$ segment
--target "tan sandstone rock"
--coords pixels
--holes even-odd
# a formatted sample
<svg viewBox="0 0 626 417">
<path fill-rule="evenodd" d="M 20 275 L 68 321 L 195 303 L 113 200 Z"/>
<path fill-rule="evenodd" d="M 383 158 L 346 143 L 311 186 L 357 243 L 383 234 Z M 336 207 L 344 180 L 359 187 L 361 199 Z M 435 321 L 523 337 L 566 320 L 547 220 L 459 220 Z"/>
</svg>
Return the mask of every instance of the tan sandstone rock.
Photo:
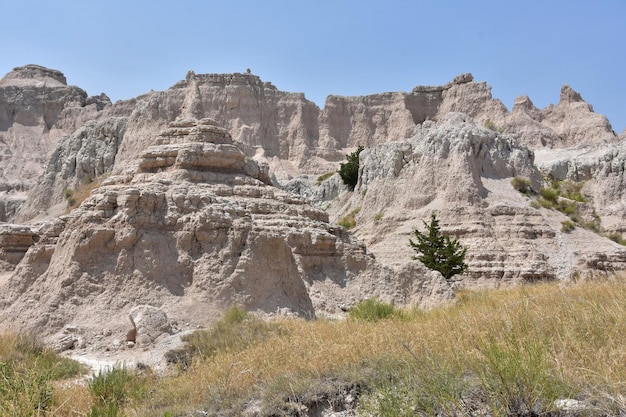
<svg viewBox="0 0 626 417">
<path fill-rule="evenodd" d="M 145 150 L 135 164 L 134 174 L 111 176 L 77 209 L 42 229 L 42 239 L 31 247 L 11 278 L 3 288 L 4 300 L 0 321 L 2 327 L 18 324 L 47 334 L 70 322 L 98 329 L 106 326 L 117 329 L 119 339 L 126 337 L 126 314 L 131 307 L 140 304 L 159 308 L 170 317 L 183 318 L 193 327 L 209 323 L 220 309 L 232 304 L 269 314 L 287 310 L 304 317 L 337 313 L 340 305 L 351 304 L 370 296 L 405 304 L 430 305 L 451 299 L 452 293 L 439 274 L 428 272 L 418 264 L 395 271 L 379 264 L 361 243 L 352 239 L 344 229 L 331 225 L 326 212 L 310 205 L 305 199 L 268 185 L 266 172 L 241 152 L 226 131 L 205 119 L 175 122 L 156 139 L 157 144 Z M 207 141 L 205 136 L 195 134 L 210 125 L 210 133 L 221 137 Z M 141 330 L 137 328 L 137 338 L 141 338 Z"/>
</svg>

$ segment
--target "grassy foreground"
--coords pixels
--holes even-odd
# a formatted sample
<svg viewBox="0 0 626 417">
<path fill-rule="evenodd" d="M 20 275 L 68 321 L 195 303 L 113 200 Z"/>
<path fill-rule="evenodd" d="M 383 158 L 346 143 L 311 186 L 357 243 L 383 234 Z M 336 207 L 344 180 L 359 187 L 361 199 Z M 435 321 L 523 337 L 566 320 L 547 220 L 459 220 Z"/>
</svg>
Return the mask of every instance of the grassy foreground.
<svg viewBox="0 0 626 417">
<path fill-rule="evenodd" d="M 1 415 L 98 416 L 180 416 L 197 415 L 197 410 L 207 411 L 206 415 L 237 416 L 255 410 L 258 416 L 302 415 L 318 406 L 357 407 L 360 416 L 447 415 L 548 415 L 556 411 L 555 400 L 576 399 L 586 408 L 569 415 L 614 415 L 626 413 L 626 281 L 622 276 L 609 280 L 579 283 L 564 287 L 557 284 L 541 284 L 513 289 L 458 293 L 459 303 L 431 311 L 391 311 L 383 307 L 385 320 L 367 313 L 342 321 L 317 320 L 313 321 L 287 320 L 264 322 L 234 307 L 212 329 L 189 337 L 187 349 L 170 354 L 170 360 L 177 364 L 169 375 L 159 377 L 145 370 L 140 374 L 118 367 L 109 376 L 101 375 L 85 386 L 53 382 L 62 377 L 45 374 L 44 383 L 48 388 L 44 405 L 31 413 L 16 414 L 8 411 L 26 401 L 19 395 L 8 401 L 0 399 Z M 6 335 L 0 342 L 0 369 L 3 373 L 17 353 L 6 347 L 11 343 Z M 37 358 L 21 363 L 18 375 L 28 375 L 41 367 Z M 5 398 L 2 384 L 15 378 L 16 372 L 0 374 L 0 398 Z"/>
</svg>

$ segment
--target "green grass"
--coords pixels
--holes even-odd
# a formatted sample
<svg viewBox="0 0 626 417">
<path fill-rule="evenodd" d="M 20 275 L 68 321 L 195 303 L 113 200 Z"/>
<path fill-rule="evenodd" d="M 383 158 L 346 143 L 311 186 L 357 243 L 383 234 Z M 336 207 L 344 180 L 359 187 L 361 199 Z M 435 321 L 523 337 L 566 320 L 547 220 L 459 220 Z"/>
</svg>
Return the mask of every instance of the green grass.
<svg viewBox="0 0 626 417">
<path fill-rule="evenodd" d="M 77 376 L 85 371 L 81 365 L 74 361 L 59 356 L 51 350 L 46 348 L 32 336 L 19 334 L 5 334 L 0 337 L 0 416 L 32 416 L 43 415 L 55 408 L 54 396 L 55 390 L 55 381 Z"/>
<path fill-rule="evenodd" d="M 374 298 L 366 299 L 358 303 L 349 310 L 349 318 L 370 321 L 374 322 L 375 321 L 391 318 L 399 318 L 403 316 L 403 311 L 397 308 L 391 304 L 382 302 Z"/>
<path fill-rule="evenodd" d="M 357 223 L 356 221 L 356 217 L 360 210 L 361 209 L 357 208 L 349 213 L 340 220 L 339 220 L 338 224 L 343 227 L 349 230 L 355 227 Z"/>
</svg>

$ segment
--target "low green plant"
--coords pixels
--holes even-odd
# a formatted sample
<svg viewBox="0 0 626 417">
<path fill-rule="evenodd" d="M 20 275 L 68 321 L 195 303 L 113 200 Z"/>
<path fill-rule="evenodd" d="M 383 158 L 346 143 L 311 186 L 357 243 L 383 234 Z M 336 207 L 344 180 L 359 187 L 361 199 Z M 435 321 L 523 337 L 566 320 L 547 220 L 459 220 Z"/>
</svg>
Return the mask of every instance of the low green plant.
<svg viewBox="0 0 626 417">
<path fill-rule="evenodd" d="M 561 222 L 561 231 L 566 233 L 570 232 L 574 230 L 576 226 L 575 223 L 570 220 L 566 220 Z"/>
<path fill-rule="evenodd" d="M 49 373 L 42 372 L 34 368 L 21 369 L 20 365 L 14 361 L 0 362 L 0 411 L 2 411 L 2 415 L 22 417 L 42 415 L 50 408 L 53 396 L 53 390 L 52 381 Z"/>
<path fill-rule="evenodd" d="M 546 201 L 550 203 L 552 207 L 556 204 L 559 196 L 559 190 L 552 188 L 541 188 L 539 193 L 541 198 Z"/>
<path fill-rule="evenodd" d="M 581 192 L 584 182 L 577 182 L 569 180 L 557 182 L 553 182 L 552 187 L 558 189 L 562 197 L 572 200 L 580 202 L 587 202 L 588 200 Z"/>
<path fill-rule="evenodd" d="M 112 367 L 102 370 L 90 380 L 88 386 L 95 403 L 92 408 L 89 417 L 103 416 L 110 417 L 118 416 L 121 408 L 128 400 L 131 388 L 135 380 L 133 373 L 125 366 L 117 365 L 112 366 Z"/>
<path fill-rule="evenodd" d="M 76 204 L 75 191 L 69 188 L 66 188 L 64 191 L 64 196 L 69 206 L 73 206 Z"/>
<path fill-rule="evenodd" d="M 387 376 L 376 380 L 371 390 L 362 397 L 358 408 L 359 415 L 368 416 L 390 417 L 416 415 L 437 416 L 470 415 L 462 396 L 467 393 L 469 384 L 460 369 L 441 358 L 437 358 L 432 355 L 418 356 L 412 353 L 411 358 L 396 365 L 383 368 L 383 372 L 387 372 Z"/>
<path fill-rule="evenodd" d="M 384 213 L 382 212 L 377 213 L 374 217 L 374 220 L 378 222 L 378 221 L 382 220 L 383 216 L 384 218 Z"/>
<path fill-rule="evenodd" d="M 532 193 L 531 182 L 529 178 L 519 176 L 515 176 L 511 181 L 511 185 L 519 192 L 526 195 L 530 195 Z"/>
<path fill-rule="evenodd" d="M 551 410 L 553 402 L 560 398 L 568 398 L 571 393 L 569 388 L 551 372 L 549 350 L 549 346 L 545 345 L 543 340 L 534 338 L 526 339 L 517 334 L 517 329 L 511 329 L 504 337 L 496 338 L 492 335 L 487 337 L 479 342 L 479 351 L 482 356 L 477 371 L 484 391 L 488 396 L 493 415 L 511 415 L 520 416 L 541 415 Z"/>
<path fill-rule="evenodd" d="M 626 246 L 626 239 L 623 238 L 621 234 L 617 233 L 610 233 L 612 234 L 608 234 L 607 237 L 608 238 L 614 242 L 619 244 L 623 246 Z"/>
<path fill-rule="evenodd" d="M 5 334 L 0 336 L 0 416 L 28 416 L 43 415 L 54 406 L 54 381 L 79 375 L 84 372 L 84 367 L 77 362 L 60 356 L 56 353 L 39 342 L 34 336 L 22 334 Z"/>
<path fill-rule="evenodd" d="M 391 304 L 382 302 L 374 298 L 363 300 L 351 308 L 348 314 L 349 318 L 369 321 L 373 322 L 384 319 L 393 318 L 400 318 L 404 315 L 402 311 Z"/>
<path fill-rule="evenodd" d="M 336 173 L 334 172 L 328 172 L 328 173 L 318 176 L 317 181 L 317 185 L 319 185 L 323 182 L 331 177 Z"/>
<path fill-rule="evenodd" d="M 499 133 L 503 133 L 506 131 L 505 128 L 497 126 L 492 120 L 488 119 L 484 121 L 484 127 L 486 127 L 486 128 Z"/>
<path fill-rule="evenodd" d="M 359 212 L 360 212 L 360 208 L 357 208 L 349 213 L 340 220 L 339 220 L 338 224 L 349 230 L 350 229 L 354 228 L 356 225 L 356 217 Z"/>
</svg>

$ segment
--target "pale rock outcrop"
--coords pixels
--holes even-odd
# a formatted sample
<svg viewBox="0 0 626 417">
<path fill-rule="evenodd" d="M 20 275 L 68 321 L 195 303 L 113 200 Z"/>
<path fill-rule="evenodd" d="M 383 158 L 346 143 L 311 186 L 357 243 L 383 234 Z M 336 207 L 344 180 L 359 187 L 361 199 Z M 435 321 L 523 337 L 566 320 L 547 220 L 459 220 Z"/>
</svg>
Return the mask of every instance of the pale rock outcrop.
<svg viewBox="0 0 626 417">
<path fill-rule="evenodd" d="M 76 190 L 82 185 L 89 183 L 111 172 L 113 168 L 119 145 L 123 137 L 126 128 L 127 118 L 121 117 L 111 117 L 98 121 L 90 121 L 70 135 L 64 137 L 50 157 L 45 173 L 28 193 L 28 198 L 15 217 L 15 221 L 22 222 L 44 215 L 50 207 L 65 201 L 65 189 Z"/>
<path fill-rule="evenodd" d="M 547 149 L 539 151 L 537 164 L 539 168 L 548 178 L 560 181 L 567 180 L 584 183 L 582 190 L 591 202 L 603 228 L 609 234 L 617 233 L 621 236 L 626 236 L 626 180 L 624 174 L 626 163 L 626 144 L 622 141 L 615 144 L 608 144 L 601 146 L 576 147 L 557 151 Z"/>
<path fill-rule="evenodd" d="M 25 254 L 35 241 L 38 236 L 30 227 L 18 225 L 2 224 L 0 227 L 0 269 L 5 270 L 10 270 L 22 260 Z"/>
<path fill-rule="evenodd" d="M 596 143 L 617 140 L 605 117 L 594 112 L 571 87 L 564 86 L 559 104 L 542 110 L 537 109 L 527 97 L 519 97 L 510 113 L 502 103 L 492 97 L 490 86 L 484 82 L 476 82 L 471 74 L 463 74 L 448 83 L 438 86 L 418 86 L 409 92 L 395 92 L 355 97 L 329 96 L 322 111 L 300 93 L 283 92 L 251 73 L 217 74 L 196 74 L 191 70 L 184 79 L 165 91 L 151 92 L 130 100 L 110 104 L 105 97 L 85 98 L 84 92 L 79 92 L 59 114 L 49 133 L 39 128 L 46 123 L 37 122 L 38 141 L 52 135 L 47 152 L 29 152 L 33 155 L 51 155 L 52 146 L 64 138 L 50 159 L 40 156 L 36 162 L 30 161 L 33 180 L 23 187 L 8 181 L 5 193 L 14 195 L 4 204 L 7 217 L 13 215 L 17 201 L 23 201 L 25 193 L 42 170 L 45 161 L 49 161 L 37 189 L 29 197 L 26 206 L 17 216 L 17 220 L 23 222 L 42 215 L 53 205 L 62 202 L 64 188 L 77 186 L 92 174 L 82 177 L 79 169 L 73 174 L 66 167 L 61 174 L 60 166 L 72 167 L 79 126 L 91 133 L 82 132 L 80 142 L 101 141 L 97 127 L 115 124 L 117 149 L 112 173 L 126 175 L 135 172 L 133 164 L 144 149 L 152 145 L 160 132 L 178 118 L 211 118 L 229 131 L 247 156 L 270 167 L 275 182 L 285 183 L 302 175 L 319 175 L 336 170 L 345 155 L 361 145 L 368 147 L 413 136 L 418 126 L 427 120 L 438 121 L 450 112 L 464 112 L 481 125 L 510 133 L 521 143 L 534 149 L 545 147 L 566 147 L 579 142 Z M 20 94 L 30 94 L 28 85 L 37 79 L 44 80 L 59 94 L 71 87 L 63 87 L 64 77 L 57 71 L 28 66 L 8 75 L 5 84 L 20 82 L 10 87 Z M 10 114 L 19 106 L 12 104 L 3 106 L 0 98 L 0 114 Z M 54 195 L 48 198 L 39 197 L 42 189 L 53 190 Z M 43 81 L 36 81 L 39 89 L 44 88 Z M 21 129 L 20 124 L 12 124 L 12 129 Z M 20 162 L 11 156 L 6 159 Z M 20 164 L 21 170 L 29 164 Z"/>
<path fill-rule="evenodd" d="M 90 97 L 80 88 L 67 85 L 66 80 L 61 72 L 34 65 L 28 65 L 16 68 L 0 80 L 0 156 L 0 200 L 5 209 L 0 221 L 11 220 L 16 210 L 12 207 L 19 200 L 24 201 L 25 197 L 24 193 L 32 187 L 43 172 L 45 163 L 63 135 L 68 134 L 84 123 L 96 117 L 97 113 L 111 103 L 105 95 Z"/>
<path fill-rule="evenodd" d="M 472 286 L 497 286 L 510 283 L 548 279 L 565 279 L 574 276 L 626 269 L 626 249 L 590 231 L 579 229 L 567 234 L 561 231 L 561 222 L 568 218 L 555 211 L 531 208 L 530 199 L 514 190 L 510 181 L 515 175 L 531 178 L 532 187 L 537 191 L 542 183 L 541 174 L 534 165 L 534 153 L 519 145 L 513 138 L 476 125 L 467 115 L 452 113 L 439 122 L 424 122 L 415 136 L 406 140 L 377 146 L 362 151 L 359 181 L 354 192 L 334 217 L 339 218 L 358 208 L 356 235 L 363 240 L 379 261 L 397 268 L 409 262 L 414 254 L 408 243 L 414 228 L 424 228 L 421 219 L 428 219 L 432 211 L 437 213 L 444 231 L 457 237 L 468 247 L 467 260 L 470 267 L 459 285 Z"/>
<path fill-rule="evenodd" d="M 512 112 L 503 125 L 506 131 L 516 135 L 521 143 L 534 148 L 546 147 L 553 148 L 563 148 L 611 142 L 616 142 L 618 138 L 606 117 L 594 112 L 592 106 L 584 101 L 580 94 L 567 85 L 561 87 L 560 100 L 556 106 L 552 104 L 541 110 L 537 109 L 527 96 L 521 96 L 516 99 Z"/>
<path fill-rule="evenodd" d="M 167 315 L 162 309 L 148 305 L 139 305 L 132 308 L 129 313 L 129 318 L 133 327 L 130 333 L 134 334 L 134 340 L 129 340 L 142 347 L 147 347 L 156 341 L 160 337 L 171 335 L 173 331 L 170 321 Z"/>
<path fill-rule="evenodd" d="M 193 327 L 209 323 L 220 309 L 232 304 L 267 313 L 289 310 L 303 317 L 337 313 L 338 307 L 372 296 L 402 304 L 432 305 L 453 298 L 451 290 L 438 273 L 427 271 L 418 263 L 396 270 L 380 265 L 361 243 L 352 239 L 346 231 L 329 223 L 327 213 L 310 205 L 303 198 L 268 185 L 267 171 L 241 152 L 226 130 L 207 119 L 195 120 L 181 119 L 172 123 L 140 154 L 133 173 L 111 176 L 77 209 L 42 228 L 40 239 L 28 251 L 11 278 L 2 284 L 0 328 L 14 325 L 48 334 L 68 323 L 80 323 L 87 328 L 111 328 L 126 335 L 126 314 L 131 307 L 140 304 L 160 308 L 170 317 L 182 317 Z"/>
</svg>

